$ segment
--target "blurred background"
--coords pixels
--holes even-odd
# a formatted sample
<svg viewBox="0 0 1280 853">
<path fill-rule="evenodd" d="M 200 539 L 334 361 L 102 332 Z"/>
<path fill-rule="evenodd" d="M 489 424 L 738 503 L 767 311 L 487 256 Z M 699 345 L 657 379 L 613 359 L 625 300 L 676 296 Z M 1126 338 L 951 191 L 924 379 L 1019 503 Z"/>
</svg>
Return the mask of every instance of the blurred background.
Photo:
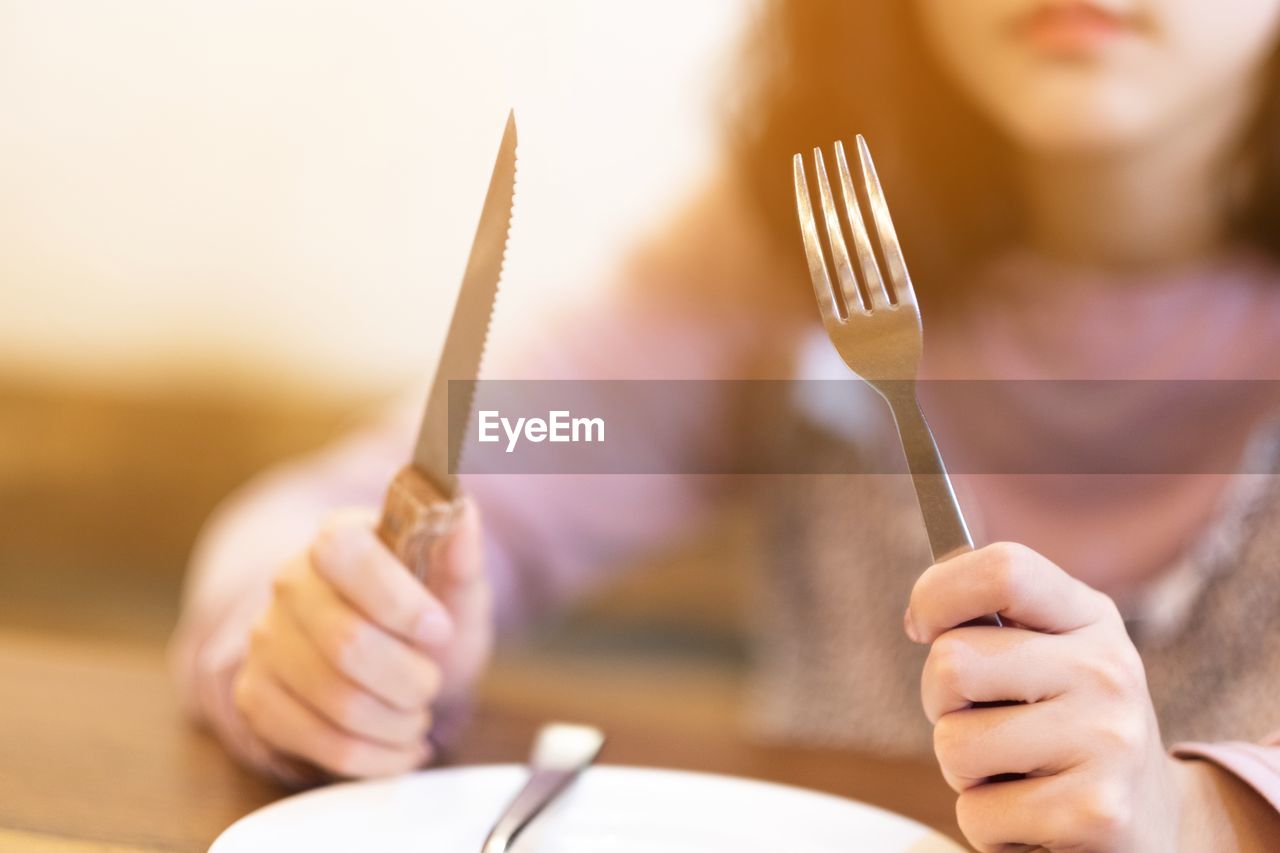
<svg viewBox="0 0 1280 853">
<path fill-rule="evenodd" d="M 326 442 L 394 396 L 419 390 L 432 371 L 508 106 L 516 105 L 521 131 L 519 195 L 507 270 L 491 340 L 499 346 L 535 329 L 546 312 L 604 286 L 625 247 L 696 186 L 715 154 L 719 99 L 728 91 L 724 59 L 751 4 L 736 0 L 383 2 L 133 0 L 125 4 L 2 0 L 0 9 L 0 626 L 152 645 L 163 643 L 174 621 L 185 558 L 200 523 L 217 501 L 258 468 Z M 741 592 L 715 537 L 627 580 L 528 651 L 567 666 L 671 643 L 721 662 L 737 655 L 733 619 L 703 615 Z M 662 678 L 678 677 L 679 659 L 666 654 Z"/>
</svg>

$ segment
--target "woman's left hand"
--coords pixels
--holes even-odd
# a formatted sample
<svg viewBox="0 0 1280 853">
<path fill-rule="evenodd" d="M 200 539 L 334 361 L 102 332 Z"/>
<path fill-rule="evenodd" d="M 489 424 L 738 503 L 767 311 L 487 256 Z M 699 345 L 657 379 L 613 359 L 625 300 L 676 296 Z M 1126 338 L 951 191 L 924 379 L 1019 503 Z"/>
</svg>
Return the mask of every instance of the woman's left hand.
<svg viewBox="0 0 1280 853">
<path fill-rule="evenodd" d="M 1041 848 L 1056 850 L 1178 851 L 1180 844 L 1181 763 L 1166 754 L 1147 687 L 1143 664 L 1111 599 L 1072 577 L 1044 557 L 1025 547 L 1002 542 L 931 566 L 916 583 L 905 619 L 907 632 L 916 642 L 933 644 L 922 677 L 923 708 L 934 727 L 934 748 L 947 783 L 958 793 L 957 816 L 961 831 L 981 852 Z M 955 627 L 996 611 L 1006 621 L 1006 627 Z M 975 702 L 1015 701 L 1021 704 L 973 708 Z M 1010 781 L 992 781 L 1005 774 L 1020 774 Z"/>
</svg>

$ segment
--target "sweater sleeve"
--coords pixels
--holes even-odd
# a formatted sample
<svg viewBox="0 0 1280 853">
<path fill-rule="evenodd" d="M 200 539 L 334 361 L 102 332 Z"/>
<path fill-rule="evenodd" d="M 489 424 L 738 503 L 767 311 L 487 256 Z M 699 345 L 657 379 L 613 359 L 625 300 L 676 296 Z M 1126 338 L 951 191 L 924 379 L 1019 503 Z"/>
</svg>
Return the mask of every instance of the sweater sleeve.
<svg viewBox="0 0 1280 853">
<path fill-rule="evenodd" d="M 1209 760 L 1240 778 L 1280 812 L 1280 731 L 1276 731 L 1259 744 L 1242 742 L 1182 743 L 1174 745 L 1172 752 L 1177 758 Z"/>
</svg>

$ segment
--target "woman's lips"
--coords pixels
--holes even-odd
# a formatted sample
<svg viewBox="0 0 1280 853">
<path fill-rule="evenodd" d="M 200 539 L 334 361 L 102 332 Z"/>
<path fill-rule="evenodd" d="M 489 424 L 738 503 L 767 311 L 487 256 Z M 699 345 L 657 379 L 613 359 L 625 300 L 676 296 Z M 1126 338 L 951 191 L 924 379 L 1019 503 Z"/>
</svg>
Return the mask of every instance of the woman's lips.
<svg viewBox="0 0 1280 853">
<path fill-rule="evenodd" d="M 1044 4 L 1016 21 L 1014 33 L 1036 50 L 1058 56 L 1078 56 L 1090 54 L 1112 41 L 1134 31 L 1136 27 L 1133 19 L 1087 2 L 1058 2 Z"/>
</svg>

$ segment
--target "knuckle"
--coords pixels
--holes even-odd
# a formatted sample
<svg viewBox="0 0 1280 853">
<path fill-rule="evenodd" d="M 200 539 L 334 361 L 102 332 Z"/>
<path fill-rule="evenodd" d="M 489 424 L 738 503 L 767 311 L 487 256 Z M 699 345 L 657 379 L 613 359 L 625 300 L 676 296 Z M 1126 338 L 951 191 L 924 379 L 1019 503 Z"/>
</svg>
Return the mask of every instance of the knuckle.
<svg viewBox="0 0 1280 853">
<path fill-rule="evenodd" d="M 955 717 L 949 715 L 943 718 L 935 725 L 933 738 L 935 755 L 941 768 L 959 783 L 970 783 L 982 777 L 975 765 L 975 742 L 971 735 Z"/>
<path fill-rule="evenodd" d="M 962 833 L 977 850 L 984 851 L 993 849 L 987 840 L 990 834 L 980 800 L 981 792 L 976 791 L 960 793 L 956 801 L 955 811 L 958 825 Z"/>
<path fill-rule="evenodd" d="M 933 741 L 934 751 L 940 765 L 955 773 L 958 755 L 958 749 L 963 744 L 957 737 L 956 727 L 953 721 L 944 716 L 934 727 L 933 734 Z"/>
<path fill-rule="evenodd" d="M 393 724 L 386 727 L 388 731 L 395 739 L 397 743 L 406 744 L 422 742 L 430 731 L 431 717 L 428 711 L 423 710 L 418 712 L 398 715 L 395 719 Z"/>
<path fill-rule="evenodd" d="M 324 768 L 337 776 L 351 778 L 366 775 L 366 748 L 354 737 L 338 734 L 331 734 L 324 738 L 319 747 L 315 760 Z"/>
<path fill-rule="evenodd" d="M 419 740 L 425 737 L 430 730 L 431 716 L 428 710 L 424 708 L 409 712 L 401 711 L 388 718 L 381 728 L 386 734 L 394 739 L 396 743 L 407 743 Z"/>
<path fill-rule="evenodd" d="M 432 661 L 424 658 L 420 664 L 419 683 L 425 700 L 429 701 L 437 696 L 441 689 L 443 681 L 443 673 L 441 667 Z"/>
<path fill-rule="evenodd" d="M 1090 589 L 1094 597 L 1099 611 L 1107 622 L 1119 627 L 1121 631 L 1125 631 L 1124 626 L 1124 620 L 1116 601 L 1110 596 L 1098 590 Z"/>
<path fill-rule="evenodd" d="M 329 567 L 342 556 L 350 536 L 351 526 L 340 516 L 333 516 L 322 522 L 308 549 L 307 561 L 312 568 L 323 576 L 327 575 Z"/>
<path fill-rule="evenodd" d="M 361 692 L 353 686 L 337 685 L 330 688 L 326 704 L 335 720 L 339 724 L 349 728 L 358 728 L 368 721 L 368 707 Z"/>
<path fill-rule="evenodd" d="M 1129 798 L 1112 786 L 1102 785 L 1088 792 L 1081 794 L 1073 815 L 1073 823 L 1092 845 L 1104 844 L 1109 840 L 1123 835 L 1131 819 L 1131 809 L 1129 803 Z"/>
<path fill-rule="evenodd" d="M 428 611 L 430 605 L 425 589 L 416 589 L 411 595 L 386 594 L 385 617 L 390 627 L 402 631 L 412 631 L 419 621 Z"/>
<path fill-rule="evenodd" d="M 261 655 L 269 644 L 271 635 L 271 629 L 265 616 L 255 621 L 250 630 L 248 641 L 248 648 L 251 655 Z"/>
<path fill-rule="evenodd" d="M 1017 600 L 1023 579 L 1027 548 L 1015 543 L 999 542 L 985 548 L 987 558 L 984 563 L 985 579 L 994 595 L 1004 601 Z"/>
<path fill-rule="evenodd" d="M 399 763 L 400 765 L 394 772 L 409 772 L 417 769 L 423 766 L 427 761 L 428 752 L 426 747 L 422 747 L 418 752 L 409 751 L 405 752 Z"/>
<path fill-rule="evenodd" d="M 259 708 L 255 683 L 251 676 L 242 673 L 236 680 L 233 686 L 233 703 L 238 712 L 252 723 L 257 717 Z"/>
<path fill-rule="evenodd" d="M 984 550 L 987 557 L 987 562 L 993 565 L 1007 566 L 1019 562 L 1023 557 L 1027 549 L 1018 543 L 1006 541 L 1000 541 L 987 546 Z"/>
<path fill-rule="evenodd" d="M 346 527 L 341 517 L 337 515 L 331 515 L 321 522 L 312 541 L 311 549 L 312 553 L 327 553 L 343 535 Z"/>
<path fill-rule="evenodd" d="M 439 666 L 424 656 L 413 654 L 406 662 L 404 676 L 400 681 L 402 688 L 401 703 L 405 709 L 416 709 L 430 704 L 437 697 L 442 678 Z"/>
<path fill-rule="evenodd" d="M 940 586 L 944 586 L 951 570 L 947 564 L 937 564 L 928 568 L 917 578 L 912 587 L 909 597 L 909 607 L 913 610 L 927 605 L 935 597 L 935 592 Z"/>
<path fill-rule="evenodd" d="M 934 641 L 927 658 L 925 670 L 927 678 L 937 687 L 951 693 L 963 695 L 970 653 L 963 640 L 950 634 L 945 634 Z"/>
<path fill-rule="evenodd" d="M 1094 738 L 1099 752 L 1105 755 L 1128 754 L 1140 748 L 1143 741 L 1143 727 L 1128 714 L 1095 727 Z"/>
<path fill-rule="evenodd" d="M 930 567 L 915 581 L 908 597 L 908 610 L 914 610 L 920 607 L 927 595 L 927 588 L 931 580 L 931 573 L 934 567 Z"/>
<path fill-rule="evenodd" d="M 334 631 L 331 639 L 334 661 L 340 670 L 350 676 L 354 676 L 366 669 L 369 658 L 369 632 L 359 621 L 353 619 L 342 622 Z"/>
<path fill-rule="evenodd" d="M 232 702 L 237 711 L 244 719 L 253 731 L 260 734 L 266 714 L 265 700 L 261 681 L 258 676 L 249 672 L 243 672 L 232 686 Z"/>
<path fill-rule="evenodd" d="M 1086 664 L 1088 677 L 1104 695 L 1113 698 L 1123 698 L 1131 696 L 1142 689 L 1145 679 L 1140 663 L 1130 659 L 1128 655 L 1096 654 L 1089 657 Z"/>
<path fill-rule="evenodd" d="M 275 599 L 284 601 L 288 600 L 296 593 L 298 578 L 297 572 L 290 567 L 280 572 L 273 578 L 271 586 L 272 594 Z"/>
</svg>

